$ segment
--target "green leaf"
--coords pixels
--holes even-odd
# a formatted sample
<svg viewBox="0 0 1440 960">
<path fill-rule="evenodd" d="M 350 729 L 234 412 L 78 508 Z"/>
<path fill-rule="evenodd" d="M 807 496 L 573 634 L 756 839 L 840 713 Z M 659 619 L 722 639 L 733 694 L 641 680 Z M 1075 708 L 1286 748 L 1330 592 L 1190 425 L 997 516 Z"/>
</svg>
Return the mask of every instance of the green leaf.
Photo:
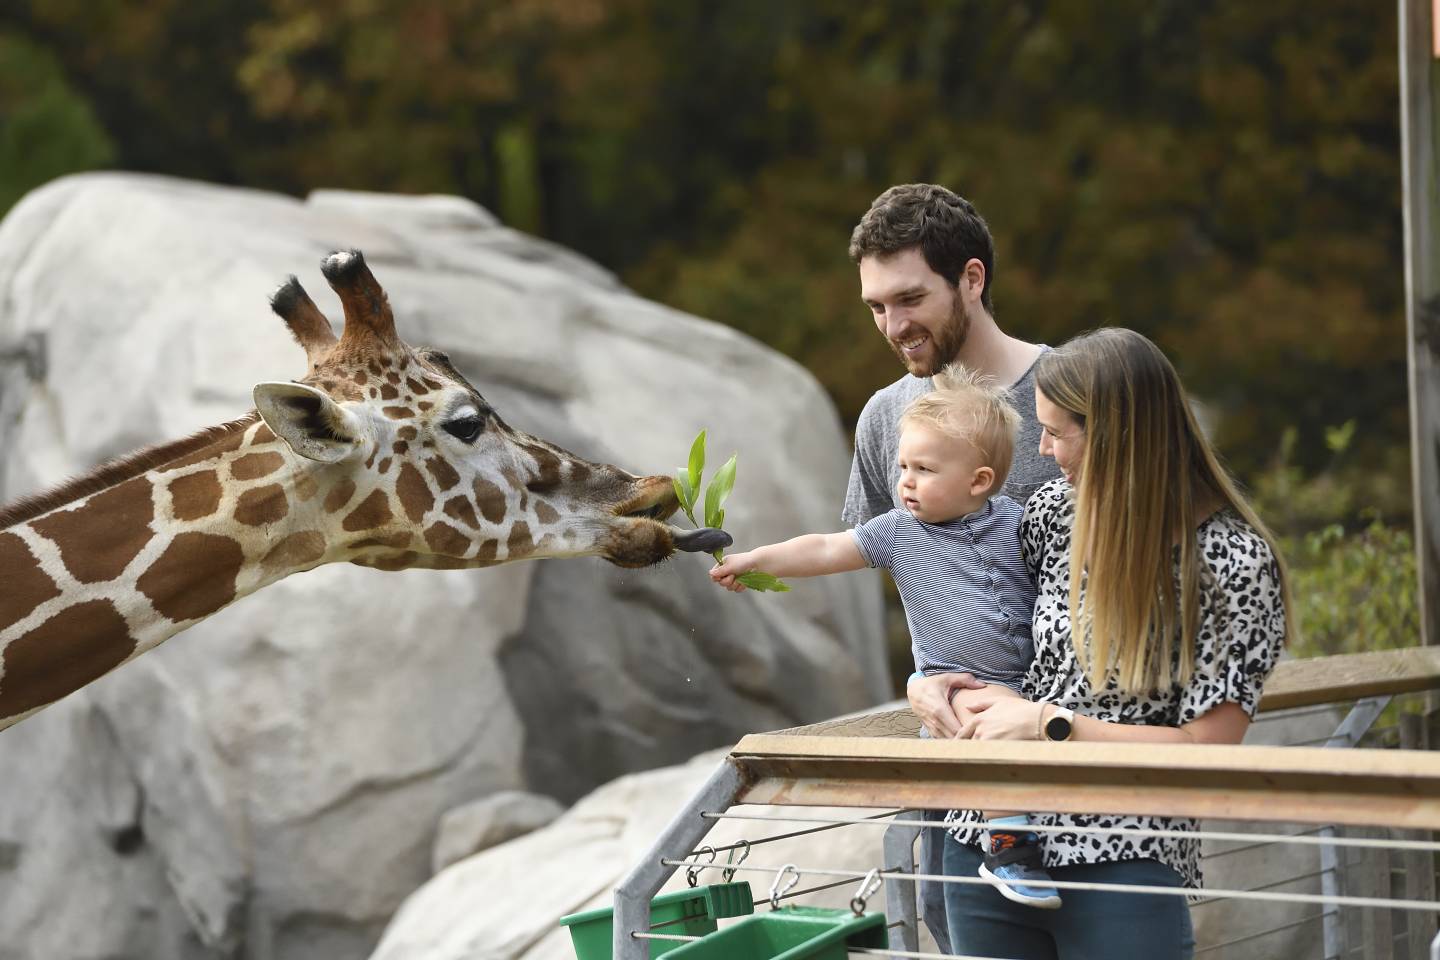
<svg viewBox="0 0 1440 960">
<path fill-rule="evenodd" d="M 705 461 L 706 431 L 702 429 L 693 441 L 688 460 L 688 472 L 689 488 L 693 491 L 699 492 Z M 688 504 L 693 508 L 694 504 L 693 494 Z"/>
<path fill-rule="evenodd" d="M 791 590 L 790 586 L 771 574 L 760 571 L 750 571 L 736 576 L 736 581 L 753 590 L 764 592 L 787 592 Z"/>
<path fill-rule="evenodd" d="M 733 488 L 735 479 L 737 455 L 733 456 L 722 466 L 706 488 L 704 506 L 706 526 L 722 529 L 723 517 L 721 507 Z"/>
<path fill-rule="evenodd" d="M 693 487 L 690 483 L 688 473 L 684 468 L 677 468 L 672 479 L 674 485 L 676 496 L 687 515 L 691 514 L 696 494 Z"/>
</svg>

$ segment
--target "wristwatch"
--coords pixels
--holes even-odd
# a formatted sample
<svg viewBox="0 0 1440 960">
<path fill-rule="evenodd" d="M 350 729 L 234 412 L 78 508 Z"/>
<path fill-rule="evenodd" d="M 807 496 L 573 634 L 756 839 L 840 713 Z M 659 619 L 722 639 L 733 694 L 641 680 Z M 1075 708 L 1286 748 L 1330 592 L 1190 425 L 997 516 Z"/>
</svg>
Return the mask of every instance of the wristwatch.
<svg viewBox="0 0 1440 960">
<path fill-rule="evenodd" d="M 1070 709 L 1056 706 L 1053 715 L 1045 722 L 1043 729 L 1046 739 L 1050 741 L 1064 741 L 1069 739 L 1073 731 L 1073 723 L 1074 711 Z"/>
</svg>

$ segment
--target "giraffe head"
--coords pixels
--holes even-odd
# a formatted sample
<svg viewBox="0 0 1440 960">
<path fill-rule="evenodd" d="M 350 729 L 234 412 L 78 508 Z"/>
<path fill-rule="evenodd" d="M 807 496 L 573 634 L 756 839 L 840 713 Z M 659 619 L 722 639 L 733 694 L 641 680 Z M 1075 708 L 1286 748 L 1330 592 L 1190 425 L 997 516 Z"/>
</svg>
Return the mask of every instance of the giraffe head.
<svg viewBox="0 0 1440 960">
<path fill-rule="evenodd" d="M 600 556 L 620 566 L 639 567 L 657 563 L 679 549 L 712 548 L 663 522 L 678 506 L 669 477 L 637 477 L 613 466 L 589 462 L 551 444 L 509 427 L 441 351 L 410 347 L 398 337 L 389 301 L 358 251 L 333 253 L 323 261 L 321 271 L 342 302 L 345 323 L 340 337 L 293 276 L 276 292 L 271 303 L 306 352 L 310 370 L 300 382 L 263 382 L 253 389 L 257 409 L 266 426 L 299 457 L 311 462 L 306 474 L 316 484 L 315 499 L 331 517 L 332 537 L 339 535 L 341 559 L 382 569 L 479 567 L 526 558 Z"/>
</svg>

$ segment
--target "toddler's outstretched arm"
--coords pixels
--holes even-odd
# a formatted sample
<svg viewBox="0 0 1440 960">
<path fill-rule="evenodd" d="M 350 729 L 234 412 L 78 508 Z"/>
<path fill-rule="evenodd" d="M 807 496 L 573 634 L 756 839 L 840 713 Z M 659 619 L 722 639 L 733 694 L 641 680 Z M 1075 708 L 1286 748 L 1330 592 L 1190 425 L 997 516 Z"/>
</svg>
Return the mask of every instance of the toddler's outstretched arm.
<svg viewBox="0 0 1440 960">
<path fill-rule="evenodd" d="M 734 592 L 745 591 L 744 585 L 735 581 L 736 576 L 754 570 L 761 570 L 780 578 L 817 576 L 862 569 L 867 563 L 849 532 L 827 534 L 808 534 L 779 543 L 762 546 L 750 551 L 730 554 L 709 571 L 711 578 L 719 585 Z"/>
</svg>

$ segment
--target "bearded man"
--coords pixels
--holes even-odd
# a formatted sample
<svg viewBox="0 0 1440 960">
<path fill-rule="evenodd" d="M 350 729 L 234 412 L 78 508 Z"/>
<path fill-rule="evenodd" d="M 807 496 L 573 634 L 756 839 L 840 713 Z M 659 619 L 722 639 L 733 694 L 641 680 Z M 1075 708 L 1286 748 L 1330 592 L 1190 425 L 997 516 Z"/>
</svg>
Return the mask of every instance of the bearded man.
<svg viewBox="0 0 1440 960">
<path fill-rule="evenodd" d="M 1047 348 L 1006 335 L 995 322 L 990 289 L 994 271 L 994 245 L 988 226 L 971 203 L 940 185 L 908 184 L 891 187 L 877 198 L 852 232 L 848 255 L 858 266 L 862 297 L 878 328 L 909 373 L 871 396 L 857 422 L 854 457 L 842 518 L 852 527 L 902 505 L 898 495 L 898 418 L 910 401 L 932 389 L 932 375 L 956 361 L 1009 387 L 1010 400 L 1022 417 L 1012 467 L 1003 492 L 1023 505 L 1036 487 L 1060 475 L 1054 459 L 1039 456 L 1041 427 L 1036 417 L 1033 366 Z M 948 739 L 958 732 L 960 720 L 953 694 L 978 685 L 969 674 L 941 674 L 929 677 L 912 675 L 906 687 L 910 703 L 929 736 Z M 950 953 L 941 883 L 921 882 L 921 913 L 942 951 Z M 921 873 L 942 874 L 942 843 L 953 842 L 941 829 L 922 830 Z M 927 811 L 927 820 L 943 820 L 943 811 Z"/>
</svg>

